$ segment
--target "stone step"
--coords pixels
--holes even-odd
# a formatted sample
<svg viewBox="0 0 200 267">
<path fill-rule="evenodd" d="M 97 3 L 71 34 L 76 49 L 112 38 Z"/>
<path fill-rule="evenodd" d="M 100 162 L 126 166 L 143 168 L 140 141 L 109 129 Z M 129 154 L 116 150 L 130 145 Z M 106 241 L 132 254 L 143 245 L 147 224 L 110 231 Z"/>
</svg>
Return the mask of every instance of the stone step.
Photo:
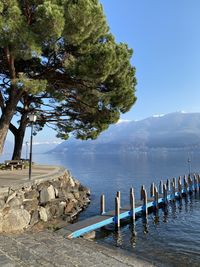
<svg viewBox="0 0 200 267">
<path fill-rule="evenodd" d="M 92 267 L 97 266 L 101 267 L 108 266 L 108 267 L 115 266 L 123 267 L 130 266 L 152 266 L 151 264 L 141 261 L 134 257 L 131 257 L 122 253 L 120 249 L 111 249 L 100 245 L 92 241 L 85 240 L 81 238 L 79 239 L 69 240 L 58 234 L 48 231 L 44 231 L 39 233 L 26 233 L 16 236 L 0 236 L 0 265 L 3 267 L 2 263 L 10 260 L 11 264 L 15 263 L 15 265 L 6 265 L 9 266 L 27 266 L 31 267 L 40 266 L 71 267 L 75 266 L 80 267 Z M 2 261 L 1 258 L 1 251 L 2 253 Z"/>
<path fill-rule="evenodd" d="M 30 266 L 36 267 L 37 266 L 57 266 L 52 264 L 51 260 L 47 258 L 47 253 L 45 253 L 46 255 L 45 256 L 37 253 L 36 248 L 38 247 L 39 243 L 35 243 L 31 246 L 18 241 L 11 237 L 5 236 L 0 236 L 0 250 L 5 253 L 4 254 L 6 257 L 12 259 L 12 262 L 16 263 L 15 264 L 14 266 L 21 266 L 25 267 Z M 0 265 L 3 266 L 1 263 L 0 261 Z"/>
<path fill-rule="evenodd" d="M 79 239 L 69 240 L 65 238 L 61 235 L 54 233 L 49 234 L 48 232 L 44 232 L 41 234 L 37 234 L 31 237 L 35 242 L 39 242 L 44 244 L 50 249 L 51 247 L 56 248 L 55 251 L 57 253 L 63 258 L 65 254 L 72 256 L 72 263 L 74 259 L 81 259 L 81 262 L 74 262 L 74 264 L 78 264 L 77 266 L 89 266 L 94 266 L 94 264 L 101 266 L 117 266 L 119 263 L 119 266 L 135 266 L 136 262 L 138 266 L 148 266 L 148 264 L 143 262 L 138 259 L 134 260 L 134 257 L 127 256 L 119 249 L 113 249 L 99 245 L 93 241 L 84 240 L 83 238 Z M 98 260 L 101 259 L 101 261 Z"/>
<path fill-rule="evenodd" d="M 5 253 L 1 251 L 0 252 L 0 266 L 2 267 L 6 266 L 4 267 L 8 266 L 6 267 L 20 267 L 25 265 L 22 265 L 22 261 L 20 265 L 20 263 L 15 263 L 15 260 L 11 257 Z"/>
</svg>

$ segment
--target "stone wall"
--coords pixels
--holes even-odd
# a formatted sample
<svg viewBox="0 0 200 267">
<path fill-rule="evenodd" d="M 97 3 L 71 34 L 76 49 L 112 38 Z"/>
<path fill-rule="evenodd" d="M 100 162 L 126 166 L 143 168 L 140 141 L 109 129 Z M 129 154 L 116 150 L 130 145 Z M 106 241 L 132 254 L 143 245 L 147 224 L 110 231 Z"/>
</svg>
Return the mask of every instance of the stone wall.
<svg viewBox="0 0 200 267">
<path fill-rule="evenodd" d="M 7 194 L 0 197 L 0 233 L 4 232 L 8 233 L 22 231 L 32 227 L 40 222 L 48 222 L 56 218 L 60 218 L 66 221 L 72 221 L 74 217 L 88 205 L 90 201 L 89 199 L 90 193 L 88 189 L 80 184 L 81 183 L 72 177 L 69 172 L 65 172 L 64 175 L 57 178 L 44 181 L 35 181 L 31 184 L 25 184 L 19 188 L 14 189 L 10 188 Z"/>
</svg>

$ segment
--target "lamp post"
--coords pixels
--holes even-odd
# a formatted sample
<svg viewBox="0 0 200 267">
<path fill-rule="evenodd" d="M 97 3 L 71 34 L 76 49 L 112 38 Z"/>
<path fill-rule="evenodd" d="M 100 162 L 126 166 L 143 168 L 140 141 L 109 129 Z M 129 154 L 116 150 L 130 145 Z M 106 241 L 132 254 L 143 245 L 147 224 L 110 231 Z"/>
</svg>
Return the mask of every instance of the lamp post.
<svg viewBox="0 0 200 267">
<path fill-rule="evenodd" d="M 30 145 L 30 150 L 29 165 L 29 180 L 31 180 L 32 168 L 32 151 L 33 135 L 33 123 L 36 121 L 37 117 L 35 114 L 30 114 L 29 116 L 29 120 L 31 123 L 31 130 Z"/>
<path fill-rule="evenodd" d="M 26 141 L 26 161 L 28 158 L 28 141 Z"/>
</svg>

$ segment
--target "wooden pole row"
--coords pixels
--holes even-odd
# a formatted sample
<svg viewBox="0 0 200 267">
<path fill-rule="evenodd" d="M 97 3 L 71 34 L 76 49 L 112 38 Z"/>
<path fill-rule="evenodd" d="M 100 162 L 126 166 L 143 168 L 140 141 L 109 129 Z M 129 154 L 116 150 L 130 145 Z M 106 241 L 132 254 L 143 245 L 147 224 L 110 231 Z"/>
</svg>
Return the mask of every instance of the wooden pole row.
<svg viewBox="0 0 200 267">
<path fill-rule="evenodd" d="M 156 186 L 153 182 L 150 187 L 150 196 L 153 197 L 153 205 L 156 210 L 160 207 L 158 202 L 160 193 L 163 197 L 163 203 L 167 205 L 168 199 L 168 192 L 170 192 L 170 200 L 176 201 L 175 200 L 178 192 L 178 197 L 182 198 L 183 192 L 186 196 L 189 193 L 200 191 L 200 175 L 194 175 L 193 180 L 190 175 L 187 178 L 186 174 L 183 178 L 183 186 L 181 176 L 178 179 L 176 184 L 176 178 L 171 179 L 173 180 L 167 179 L 167 183 L 163 183 L 163 181 L 160 181 L 159 186 L 159 191 Z M 120 218 L 121 198 L 121 194 L 118 190 L 115 199 L 115 225 L 117 229 L 120 227 Z M 145 216 L 149 215 L 148 214 L 148 208 L 147 204 L 148 200 L 147 195 L 147 191 L 142 184 L 140 192 L 140 198 L 142 202 L 142 211 Z M 135 201 L 134 188 L 130 188 L 130 217 L 133 223 L 135 222 Z M 102 216 L 105 212 L 105 195 L 102 193 L 100 201 L 100 213 Z M 177 187 L 177 192 L 176 190 Z"/>
</svg>

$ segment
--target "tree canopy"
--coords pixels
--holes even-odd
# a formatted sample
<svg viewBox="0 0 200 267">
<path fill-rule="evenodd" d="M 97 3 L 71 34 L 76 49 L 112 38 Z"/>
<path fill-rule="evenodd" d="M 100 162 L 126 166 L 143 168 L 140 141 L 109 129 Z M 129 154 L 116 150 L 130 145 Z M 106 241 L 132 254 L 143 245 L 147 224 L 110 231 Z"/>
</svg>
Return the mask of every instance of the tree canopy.
<svg viewBox="0 0 200 267">
<path fill-rule="evenodd" d="M 11 123 L 12 117 L 18 114 L 26 127 L 28 122 L 27 115 L 32 112 L 37 112 L 39 118 L 38 125 L 42 127 L 49 122 L 57 131 L 59 137 L 66 139 L 69 133 L 73 133 L 79 139 L 96 138 L 100 132 L 106 129 L 110 124 L 118 121 L 120 114 L 128 111 L 136 100 L 135 93 L 136 80 L 135 75 L 135 68 L 131 66 L 130 61 L 133 51 L 125 44 L 115 42 L 114 36 L 110 33 L 102 7 L 98 0 L 0 0 L 0 104 L 1 108 L 0 129 L 0 150 L 2 151 L 8 129 L 13 129 Z M 15 132 L 21 128 L 15 127 Z"/>
</svg>

